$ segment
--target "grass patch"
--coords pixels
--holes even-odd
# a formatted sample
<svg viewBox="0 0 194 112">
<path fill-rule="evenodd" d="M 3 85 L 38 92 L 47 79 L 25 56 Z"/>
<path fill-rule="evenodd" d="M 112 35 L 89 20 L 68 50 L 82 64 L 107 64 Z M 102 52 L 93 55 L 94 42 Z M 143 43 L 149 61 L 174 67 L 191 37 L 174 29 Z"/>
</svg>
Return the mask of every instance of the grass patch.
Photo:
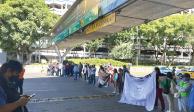
<svg viewBox="0 0 194 112">
<path fill-rule="evenodd" d="M 127 65 L 128 63 L 115 60 L 111 59 L 100 59 L 94 58 L 90 58 L 88 59 L 68 59 L 68 61 L 71 61 L 77 64 L 79 64 L 81 62 L 82 63 L 86 63 L 98 66 L 101 65 L 105 64 L 109 64 L 110 63 L 114 66 L 120 67 L 124 65 Z"/>
</svg>

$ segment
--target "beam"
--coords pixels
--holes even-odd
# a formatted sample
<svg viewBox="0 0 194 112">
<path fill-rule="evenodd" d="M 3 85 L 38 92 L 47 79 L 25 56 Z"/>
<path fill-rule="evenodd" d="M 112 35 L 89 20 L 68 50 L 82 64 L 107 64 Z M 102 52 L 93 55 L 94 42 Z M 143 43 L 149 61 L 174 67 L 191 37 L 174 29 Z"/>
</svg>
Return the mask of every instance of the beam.
<svg viewBox="0 0 194 112">
<path fill-rule="evenodd" d="M 182 10 L 186 10 L 188 8 L 185 8 L 173 5 L 160 2 L 151 0 L 144 0 L 142 1 L 150 2 L 156 4 L 164 5 L 165 6 L 169 6 L 174 8 L 178 8 Z"/>
</svg>

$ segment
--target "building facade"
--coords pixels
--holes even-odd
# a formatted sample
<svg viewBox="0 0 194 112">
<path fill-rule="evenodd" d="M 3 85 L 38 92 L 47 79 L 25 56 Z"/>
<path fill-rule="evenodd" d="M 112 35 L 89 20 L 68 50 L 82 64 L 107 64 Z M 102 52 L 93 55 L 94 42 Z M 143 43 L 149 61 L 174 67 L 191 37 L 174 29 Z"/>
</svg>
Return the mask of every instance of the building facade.
<svg viewBox="0 0 194 112">
<path fill-rule="evenodd" d="M 62 15 L 66 13 L 68 9 L 72 6 L 75 1 L 76 0 L 45 0 L 45 4 L 49 5 L 47 6 L 50 7 L 50 11 L 57 14 L 58 15 L 62 16 Z"/>
</svg>

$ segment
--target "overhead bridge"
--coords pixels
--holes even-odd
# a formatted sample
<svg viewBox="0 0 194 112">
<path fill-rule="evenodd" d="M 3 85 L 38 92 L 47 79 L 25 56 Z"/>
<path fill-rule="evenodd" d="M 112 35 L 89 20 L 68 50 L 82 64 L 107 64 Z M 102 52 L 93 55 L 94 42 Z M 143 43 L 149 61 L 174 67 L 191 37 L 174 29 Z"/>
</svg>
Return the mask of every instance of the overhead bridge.
<svg viewBox="0 0 194 112">
<path fill-rule="evenodd" d="M 49 33 L 49 36 L 41 39 L 42 42 L 45 42 L 45 46 L 42 48 L 54 48 L 53 45 L 57 45 L 59 49 L 70 48 L 75 46 L 86 42 L 103 36 L 108 34 L 120 31 L 124 28 L 135 26 L 144 23 L 166 16 L 182 11 L 187 9 L 194 8 L 194 0 L 77 0 L 72 6 L 60 19 Z"/>
</svg>

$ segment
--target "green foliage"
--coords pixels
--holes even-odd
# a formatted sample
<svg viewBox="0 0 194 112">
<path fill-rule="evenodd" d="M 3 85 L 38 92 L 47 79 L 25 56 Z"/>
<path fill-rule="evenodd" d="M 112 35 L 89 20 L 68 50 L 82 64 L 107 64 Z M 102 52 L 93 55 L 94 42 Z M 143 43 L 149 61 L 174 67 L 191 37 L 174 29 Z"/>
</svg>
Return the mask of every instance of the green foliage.
<svg viewBox="0 0 194 112">
<path fill-rule="evenodd" d="M 114 34 L 108 35 L 104 42 L 108 44 L 110 49 L 112 49 L 112 51 L 111 55 L 115 58 L 119 58 L 119 59 L 127 57 L 132 57 L 132 54 L 134 54 L 134 52 L 129 46 L 121 45 L 124 43 L 131 43 L 136 44 L 136 41 L 137 37 L 141 37 L 140 40 L 141 45 L 144 46 L 150 47 L 154 47 L 157 52 L 155 52 L 155 57 L 157 58 L 158 57 L 158 53 L 168 53 L 166 54 L 170 56 L 174 56 L 177 54 L 174 52 L 167 52 L 167 45 L 174 46 L 183 47 L 186 45 L 190 45 L 194 46 L 194 41 L 193 37 L 194 33 L 194 15 L 192 14 L 175 14 L 170 16 L 169 16 L 150 22 L 146 24 L 143 24 L 137 27 L 133 27 L 129 29 L 126 29 L 120 32 Z M 125 50 L 125 49 L 129 49 L 130 50 Z M 175 51 L 177 50 L 176 48 Z"/>
<path fill-rule="evenodd" d="M 29 47 L 38 40 L 42 37 L 46 35 L 46 34 L 53 26 L 58 18 L 59 17 L 50 12 L 48 7 L 44 2 L 44 0 L 8 0 L 5 4 L 1 4 L 0 7 L 0 25 L 1 23 L 0 30 L 0 38 L 1 42 L 0 43 L 0 47 L 4 50 L 8 52 L 16 52 L 20 53 L 21 52 L 25 52 L 29 53 L 30 51 Z"/>
<path fill-rule="evenodd" d="M 194 15 L 192 14 L 176 14 L 174 15 L 173 15 L 156 20 L 151 22 L 147 24 L 143 24 L 138 27 L 139 32 L 137 31 L 137 27 L 133 27 L 130 29 L 126 29 L 120 32 L 114 34 L 108 35 L 105 41 L 107 43 L 113 47 L 122 43 L 132 42 L 134 38 L 140 37 L 143 36 L 143 38 L 140 43 L 146 46 L 156 46 L 159 48 L 163 47 L 164 39 L 164 38 L 168 39 L 166 40 L 168 45 L 178 45 L 183 46 L 187 43 L 186 38 L 187 37 L 192 34 L 192 31 L 194 34 Z"/>
<path fill-rule="evenodd" d="M 186 43 L 186 37 L 190 35 L 192 31 L 194 23 L 194 15 L 190 14 L 176 14 L 171 16 L 170 16 L 153 21 L 147 24 L 144 24 L 140 26 L 140 31 L 143 36 L 147 39 L 147 43 L 153 45 L 151 46 L 156 46 L 160 47 L 163 46 L 164 40 L 165 37 L 167 40 L 167 44 L 170 45 L 175 45 L 184 46 Z"/>
<path fill-rule="evenodd" d="M 8 0 L 0 0 L 0 4 L 2 4 L 6 2 Z"/>
<path fill-rule="evenodd" d="M 133 50 L 133 44 L 131 43 L 124 43 L 120 45 L 114 47 L 111 52 L 111 56 L 115 59 L 131 59 L 134 53 Z"/>
<path fill-rule="evenodd" d="M 101 44 L 102 46 L 103 39 L 98 39 L 94 40 L 86 44 L 86 49 L 90 50 L 88 51 L 94 53 L 95 53 L 100 46 Z"/>
<path fill-rule="evenodd" d="M 81 63 L 79 62 L 84 63 L 90 63 L 88 64 L 99 66 L 105 64 L 109 64 L 110 63 L 114 66 L 123 67 L 121 66 L 126 65 L 128 64 L 120 61 L 118 61 L 111 59 L 103 59 L 91 58 L 89 59 L 68 59 L 68 60 L 73 62 L 77 64 Z"/>
<path fill-rule="evenodd" d="M 109 35 L 105 38 L 104 42 L 108 44 L 111 50 L 114 46 L 117 46 L 123 43 L 125 43 L 132 42 L 134 37 L 137 35 L 136 31 L 133 30 L 135 29 L 126 29 L 120 32 Z"/>
<path fill-rule="evenodd" d="M 189 36 L 193 35 L 194 27 L 194 15 L 192 14 L 176 14 L 174 15 L 173 15 L 156 20 L 151 22 L 147 24 L 144 24 L 140 26 L 140 31 L 146 41 L 144 44 L 144 45 L 149 46 L 153 46 L 156 48 L 157 52 L 163 53 L 163 54 L 167 53 L 167 57 L 169 58 L 170 56 L 173 57 L 170 61 L 172 64 L 176 55 L 177 47 L 183 47 L 186 45 L 188 45 L 187 37 L 191 37 Z M 171 52 L 167 51 L 167 45 L 174 46 L 175 46 L 175 48 L 173 52 Z M 156 55 L 155 55 L 156 57 L 158 56 Z M 165 61 L 164 59 L 163 61 Z"/>
</svg>

